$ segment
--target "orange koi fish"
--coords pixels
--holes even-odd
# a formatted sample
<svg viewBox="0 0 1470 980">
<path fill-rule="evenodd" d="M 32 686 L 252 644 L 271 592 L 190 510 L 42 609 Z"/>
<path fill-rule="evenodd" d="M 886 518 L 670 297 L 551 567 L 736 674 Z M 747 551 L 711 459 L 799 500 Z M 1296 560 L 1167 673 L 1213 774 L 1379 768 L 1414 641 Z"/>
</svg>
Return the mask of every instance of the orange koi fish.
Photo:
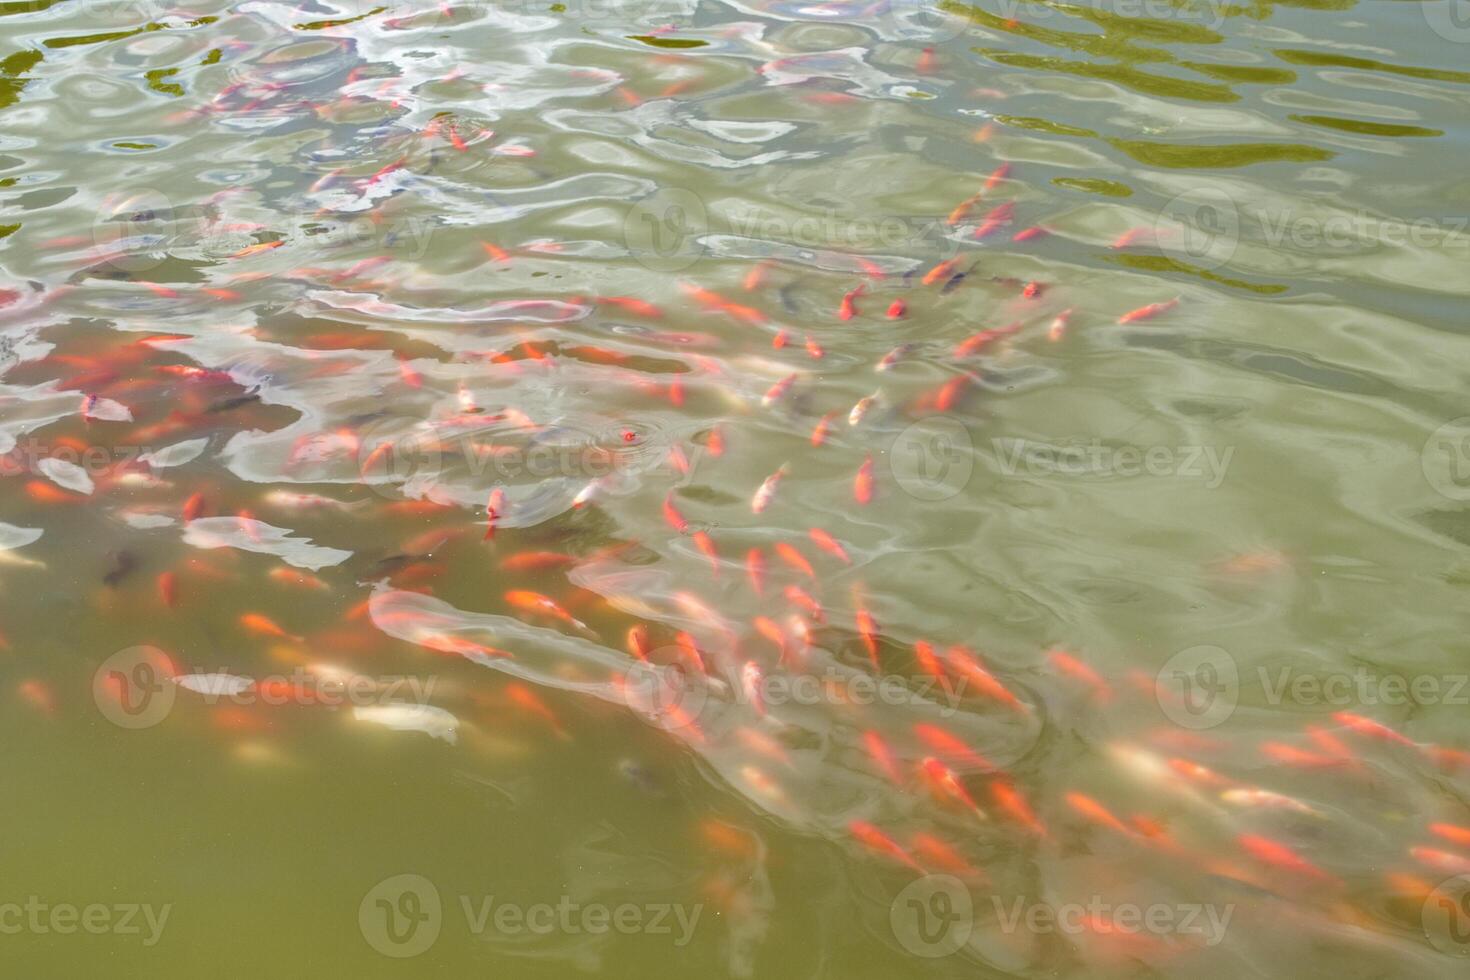
<svg viewBox="0 0 1470 980">
<path fill-rule="evenodd" d="M 505 593 L 504 598 L 508 604 L 520 610 L 550 617 L 582 630 L 589 630 L 586 625 L 574 617 L 559 604 L 547 596 L 533 591 L 521 590 L 512 590 Z"/>
<path fill-rule="evenodd" d="M 500 569 L 508 571 L 540 571 L 563 568 L 575 564 L 577 559 L 569 554 L 540 551 L 527 551 L 508 556 L 500 561 Z"/>
<path fill-rule="evenodd" d="M 946 260 L 941 262 L 926 273 L 922 280 L 922 284 L 927 286 L 946 278 L 952 273 L 956 266 L 956 260 Z"/>
<path fill-rule="evenodd" d="M 939 727 L 930 723 L 918 723 L 913 726 L 914 734 L 940 754 L 958 760 L 967 768 L 986 771 L 998 769 L 992 762 L 970 748 L 963 740 Z"/>
<path fill-rule="evenodd" d="M 811 444 L 815 447 L 821 446 L 826 440 L 830 427 L 831 421 L 836 413 L 830 412 L 820 418 L 813 429 L 810 438 Z"/>
<path fill-rule="evenodd" d="M 1127 324 L 1150 319 L 1173 309 L 1179 305 L 1180 297 L 1176 297 L 1171 300 L 1149 304 L 1124 313 L 1118 320 L 1118 324 Z"/>
<path fill-rule="evenodd" d="M 1011 782 L 1002 779 L 991 782 L 992 795 L 1000 806 L 1019 823 L 1038 836 L 1046 836 L 1046 830 L 1018 789 Z"/>
<path fill-rule="evenodd" d="M 1081 814 L 1094 822 L 1127 836 L 1134 836 L 1134 832 L 1100 803 L 1090 797 L 1077 792 L 1070 792 L 1065 795 L 1066 802 Z"/>
<path fill-rule="evenodd" d="M 1326 882 L 1337 882 L 1337 878 L 1303 858 L 1290 848 L 1280 843 L 1258 835 L 1242 834 L 1237 838 L 1238 842 L 1245 851 L 1261 863 L 1303 875 Z"/>
<path fill-rule="evenodd" d="M 747 551 L 745 565 L 748 578 L 757 596 L 764 596 L 765 561 L 762 553 L 759 548 L 752 548 Z"/>
<path fill-rule="evenodd" d="M 866 505 L 872 501 L 874 494 L 874 461 L 872 455 L 868 454 L 859 468 L 854 480 L 853 489 L 854 499 L 860 504 Z"/>
<path fill-rule="evenodd" d="M 945 655 L 949 665 L 982 693 L 1020 712 L 1030 712 L 1029 706 L 1022 702 L 985 668 L 980 663 L 974 654 L 962 646 L 956 645 L 948 648 Z"/>
<path fill-rule="evenodd" d="M 1112 696 L 1112 689 L 1092 668 L 1074 656 L 1063 651 L 1055 650 L 1048 654 L 1052 664 L 1060 671 L 1081 681 L 1091 687 L 1100 701 L 1108 701 Z"/>
<path fill-rule="evenodd" d="M 497 522 L 503 518 L 506 510 L 506 498 L 503 488 L 498 486 L 493 488 L 487 500 L 486 509 L 487 525 L 483 540 L 489 540 L 493 539 L 496 529 Z"/>
<path fill-rule="evenodd" d="M 230 258 L 242 258 L 265 252 L 283 246 L 285 243 L 284 239 L 275 241 L 253 244 L 242 249 L 230 256 Z"/>
<path fill-rule="evenodd" d="M 1369 718 L 1344 711 L 1334 713 L 1332 716 L 1335 720 L 1359 734 L 1411 747 L 1417 747 L 1417 743 L 1382 724 Z"/>
<path fill-rule="evenodd" d="M 239 617 L 239 625 L 252 632 L 269 636 L 303 642 L 302 637 L 287 632 L 270 618 L 258 613 L 246 613 Z"/>
<path fill-rule="evenodd" d="M 698 531 L 691 536 L 696 547 L 710 562 L 712 574 L 718 578 L 720 570 L 720 562 L 718 552 L 712 539 L 706 531 Z"/>
<path fill-rule="evenodd" d="M 172 608 L 177 605 L 177 581 L 176 574 L 170 570 L 159 574 L 156 583 L 160 600 L 166 606 Z"/>
<path fill-rule="evenodd" d="M 849 823 L 849 832 L 863 845 L 874 852 L 892 859 L 922 874 L 924 871 L 903 848 L 872 824 L 862 820 L 854 820 Z"/>
<path fill-rule="evenodd" d="M 774 549 L 778 556 L 789 565 L 811 578 L 815 578 L 815 572 L 809 561 L 792 545 L 784 541 L 775 543 Z"/>
<path fill-rule="evenodd" d="M 570 737 L 557 716 L 534 691 L 521 682 L 511 682 L 506 685 L 505 692 L 512 703 L 545 721 L 559 738 L 566 740 Z"/>
<path fill-rule="evenodd" d="M 1014 204 L 1008 202 L 1000 205 L 988 212 L 982 221 L 972 234 L 972 239 L 979 240 L 986 238 L 1011 221 L 1014 213 Z"/>
<path fill-rule="evenodd" d="M 1422 863 L 1443 872 L 1455 875 L 1461 875 L 1470 874 L 1470 857 L 1425 847 L 1412 847 L 1410 851 L 1411 856 Z"/>
<path fill-rule="evenodd" d="M 674 502 L 672 492 L 668 492 L 662 506 L 663 517 L 670 526 L 680 534 L 685 534 L 688 530 L 689 522 L 678 509 Z"/>
<path fill-rule="evenodd" d="M 890 750 L 882 738 L 876 731 L 868 730 L 862 733 L 863 744 L 869 755 L 882 773 L 887 778 L 896 786 L 902 787 L 905 783 L 900 775 Z"/>
<path fill-rule="evenodd" d="M 1015 322 L 1005 327 L 983 330 L 973 334 L 958 344 L 954 350 L 954 356 L 958 358 L 968 357 L 978 352 L 986 346 L 995 341 L 1014 334 L 1020 330 L 1021 322 Z"/>
<path fill-rule="evenodd" d="M 924 758 L 921 762 L 921 772 L 934 790 L 966 807 L 981 820 L 988 820 L 987 816 L 964 787 L 955 773 L 933 756 Z"/>
<path fill-rule="evenodd" d="M 983 877 L 983 872 L 968 863 L 948 844 L 933 835 L 921 832 L 915 834 L 912 839 L 914 847 L 919 859 L 936 870 L 962 877 Z"/>
</svg>

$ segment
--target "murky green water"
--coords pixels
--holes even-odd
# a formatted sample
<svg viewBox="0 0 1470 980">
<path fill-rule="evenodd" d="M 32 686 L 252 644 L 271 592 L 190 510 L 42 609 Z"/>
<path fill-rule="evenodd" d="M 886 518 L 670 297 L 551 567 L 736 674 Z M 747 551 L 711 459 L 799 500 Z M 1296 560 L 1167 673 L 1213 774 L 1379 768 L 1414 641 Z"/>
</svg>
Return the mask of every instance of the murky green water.
<svg viewBox="0 0 1470 980">
<path fill-rule="evenodd" d="M 0 2 L 0 259 L 0 584 L 7 820 L 0 876 L 0 960 L 8 977 L 566 977 L 1459 977 L 1470 956 L 1470 671 L 1460 610 L 1470 579 L 1470 453 L 1464 310 L 1470 254 L 1470 11 L 1463 2 L 771 3 L 198 3 Z"/>
</svg>

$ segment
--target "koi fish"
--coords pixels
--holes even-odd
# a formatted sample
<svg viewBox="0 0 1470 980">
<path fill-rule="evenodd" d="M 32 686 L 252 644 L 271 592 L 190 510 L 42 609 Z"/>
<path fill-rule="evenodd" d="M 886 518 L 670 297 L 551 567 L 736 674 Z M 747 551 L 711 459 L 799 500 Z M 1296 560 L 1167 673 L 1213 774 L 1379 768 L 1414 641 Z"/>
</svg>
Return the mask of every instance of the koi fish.
<svg viewBox="0 0 1470 980">
<path fill-rule="evenodd" d="M 720 570 L 720 562 L 717 549 L 710 535 L 704 531 L 697 531 L 691 537 L 697 549 L 710 561 L 712 575 L 718 578 Z"/>
<path fill-rule="evenodd" d="M 1417 747 L 1417 743 L 1382 724 L 1369 718 L 1344 711 L 1334 713 L 1332 716 L 1335 720 L 1359 734 L 1411 747 Z"/>
<path fill-rule="evenodd" d="M 1127 324 L 1150 319 L 1173 309 L 1179 305 L 1181 299 L 1177 297 L 1167 301 L 1154 303 L 1126 312 L 1116 321 L 1120 324 Z"/>
<path fill-rule="evenodd" d="M 1066 802 L 1078 812 L 1092 821 L 1129 837 L 1134 836 L 1134 832 L 1100 803 L 1090 797 L 1077 792 L 1068 792 L 1065 797 Z"/>
<path fill-rule="evenodd" d="M 504 598 L 509 605 L 521 610 L 546 616 L 559 620 L 580 630 L 591 632 L 588 627 L 551 598 L 537 592 L 525 590 L 512 590 L 505 593 Z"/>
<path fill-rule="evenodd" d="M 663 503 L 662 510 L 665 521 L 680 534 L 684 534 L 688 532 L 689 523 L 674 503 L 672 491 L 666 495 Z"/>
<path fill-rule="evenodd" d="M 1427 828 L 1433 833 L 1462 846 L 1470 847 L 1470 827 L 1466 827 L 1443 823 L 1433 823 Z"/>
<path fill-rule="evenodd" d="M 986 346 L 995 341 L 1014 334 L 1020 330 L 1022 324 L 1018 321 L 1005 327 L 983 330 L 971 335 L 957 345 L 954 350 L 954 357 L 959 358 L 968 357 L 978 352 Z"/>
<path fill-rule="evenodd" d="M 763 717 L 768 713 L 763 693 L 764 689 L 764 675 L 759 665 L 755 661 L 751 660 L 742 665 L 740 677 L 742 692 L 757 714 Z"/>
<path fill-rule="evenodd" d="M 912 729 L 916 736 L 940 754 L 958 760 L 968 768 L 983 771 L 991 771 L 997 768 L 992 762 L 972 749 L 962 740 L 948 731 L 930 723 L 916 723 Z"/>
<path fill-rule="evenodd" d="M 924 871 L 903 848 L 872 824 L 862 820 L 853 820 L 848 825 L 850 833 L 869 850 L 892 859 L 923 875 Z"/>
<path fill-rule="evenodd" d="M 247 257 L 269 251 L 282 246 L 286 243 L 283 239 L 275 241 L 253 244 L 242 249 L 230 256 L 230 258 L 234 259 Z"/>
<path fill-rule="evenodd" d="M 809 529 L 809 536 L 818 547 L 841 560 L 845 564 L 851 564 L 851 559 L 841 544 L 827 532 L 821 528 L 813 527 Z"/>
<path fill-rule="evenodd" d="M 787 470 L 786 464 L 782 464 L 776 471 L 764 480 L 753 496 L 751 504 L 752 513 L 760 514 L 768 507 L 776 492 L 782 479 L 785 475 Z"/>
<path fill-rule="evenodd" d="M 1414 858 L 1424 864 L 1440 871 L 1456 875 L 1470 874 L 1470 857 L 1430 848 L 1420 846 L 1411 848 L 1410 853 Z"/>
<path fill-rule="evenodd" d="M 981 240 L 989 236 L 1012 220 L 1015 205 L 1009 202 L 998 206 L 987 213 L 981 223 L 972 234 L 972 239 Z"/>
<path fill-rule="evenodd" d="M 855 301 L 865 290 L 865 284 L 860 284 L 845 294 L 841 302 L 838 315 L 841 320 L 846 321 L 851 320 L 857 313 Z"/>
<path fill-rule="evenodd" d="M 748 578 L 757 596 L 764 596 L 765 561 L 762 553 L 759 548 L 752 548 L 747 551 L 745 565 Z"/>
<path fill-rule="evenodd" d="M 1112 695 L 1111 687 L 1089 666 L 1077 658 L 1063 651 L 1055 650 L 1048 655 L 1051 662 L 1062 672 L 1078 679 L 1092 688 L 1100 701 L 1108 701 Z"/>
<path fill-rule="evenodd" d="M 915 345 L 906 343 L 896 347 L 882 358 L 875 367 L 876 371 L 883 372 L 888 370 L 901 359 L 913 350 Z"/>
<path fill-rule="evenodd" d="M 983 872 L 968 863 L 949 845 L 935 836 L 921 832 L 915 834 L 912 838 L 914 849 L 920 860 L 940 871 L 963 877 L 983 877 Z"/>
<path fill-rule="evenodd" d="M 863 419 L 880 396 L 881 392 L 876 392 L 872 395 L 863 397 L 856 403 L 849 413 L 848 423 L 851 428 L 860 424 Z"/>
<path fill-rule="evenodd" d="M 762 396 L 761 403 L 763 407 L 769 408 L 782 398 L 792 386 L 797 377 L 797 373 L 792 373 L 774 383 Z"/>
<path fill-rule="evenodd" d="M 249 631 L 269 636 L 303 642 L 302 637 L 287 632 L 272 620 L 264 615 L 256 613 L 246 613 L 239 617 L 239 624 Z"/>
<path fill-rule="evenodd" d="M 794 584 L 788 584 L 783 591 L 788 600 L 805 609 L 814 621 L 820 623 L 826 619 L 820 602 L 800 587 Z"/>
<path fill-rule="evenodd" d="M 923 640 L 914 642 L 914 653 L 920 667 L 923 671 L 936 679 L 946 690 L 950 689 L 949 678 L 942 668 L 931 644 Z"/>
<path fill-rule="evenodd" d="M 563 726 L 558 716 L 525 684 L 518 682 L 511 682 L 506 685 L 505 692 L 511 702 L 529 713 L 538 717 L 547 723 L 558 737 L 566 741 L 571 737 Z"/>
<path fill-rule="evenodd" d="M 859 468 L 854 480 L 853 489 L 854 499 L 860 504 L 867 505 L 874 497 L 874 460 L 870 453 Z"/>
<path fill-rule="evenodd" d="M 868 730 L 863 732 L 862 737 L 863 744 L 868 753 L 884 776 L 897 786 L 902 787 L 905 783 L 900 775 L 890 750 L 882 738 L 876 731 Z"/>
<path fill-rule="evenodd" d="M 981 820 L 988 820 L 987 816 L 964 787 L 955 773 L 933 756 L 924 758 L 921 762 L 921 771 L 932 787 L 945 796 L 965 806 Z"/>
<path fill-rule="evenodd" d="M 903 300 L 897 299 L 892 302 L 886 312 L 887 319 L 894 320 L 900 319 L 905 315 L 907 308 Z"/>
<path fill-rule="evenodd" d="M 946 659 L 955 672 L 970 682 L 984 694 L 1018 711 L 1025 713 L 1030 711 L 1029 706 L 1023 703 L 986 669 L 979 662 L 972 652 L 961 646 L 955 645 L 946 650 Z"/>
<path fill-rule="evenodd" d="M 1321 817 L 1325 815 L 1321 810 L 1288 796 L 1259 788 L 1237 788 L 1227 790 L 1220 795 L 1221 800 L 1232 805 L 1285 810 L 1301 814 Z"/>
<path fill-rule="evenodd" d="M 1057 315 L 1048 326 L 1047 335 L 1049 341 L 1054 342 L 1060 340 L 1064 333 L 1073 312 L 1070 307 Z"/>
<path fill-rule="evenodd" d="M 815 571 L 809 561 L 793 546 L 785 541 L 775 543 L 773 547 L 778 556 L 787 563 L 810 578 L 815 579 Z"/>
<path fill-rule="evenodd" d="M 1037 836 L 1046 836 L 1046 830 L 1018 789 L 1011 783 L 1003 779 L 992 782 L 991 787 L 992 795 L 1003 810 Z"/>
<path fill-rule="evenodd" d="M 483 540 L 489 540 L 493 539 L 496 529 L 497 522 L 503 518 L 506 506 L 504 489 L 498 486 L 493 488 L 487 500 L 486 509 L 487 525 Z"/>
<path fill-rule="evenodd" d="M 930 285 L 950 275 L 956 267 L 956 260 L 944 260 L 927 272 L 921 281 L 923 285 Z"/>
<path fill-rule="evenodd" d="M 565 553 L 538 551 L 527 551 L 508 556 L 501 560 L 499 568 L 508 571 L 542 571 L 567 567 L 576 563 L 576 558 Z"/>
<path fill-rule="evenodd" d="M 830 428 L 830 423 L 835 413 L 828 413 L 819 419 L 814 427 L 810 437 L 811 444 L 815 447 L 821 446 L 825 441 Z"/>
<path fill-rule="evenodd" d="M 764 280 L 766 271 L 771 267 L 772 263 L 768 260 L 762 260 L 754 265 L 747 274 L 742 284 L 745 291 L 749 292 L 758 289 Z"/>
<path fill-rule="evenodd" d="M 1237 841 L 1247 853 L 1262 863 L 1326 882 L 1337 882 L 1336 878 L 1300 856 L 1290 848 L 1280 843 L 1257 835 L 1243 834 L 1238 836 Z"/>
</svg>

